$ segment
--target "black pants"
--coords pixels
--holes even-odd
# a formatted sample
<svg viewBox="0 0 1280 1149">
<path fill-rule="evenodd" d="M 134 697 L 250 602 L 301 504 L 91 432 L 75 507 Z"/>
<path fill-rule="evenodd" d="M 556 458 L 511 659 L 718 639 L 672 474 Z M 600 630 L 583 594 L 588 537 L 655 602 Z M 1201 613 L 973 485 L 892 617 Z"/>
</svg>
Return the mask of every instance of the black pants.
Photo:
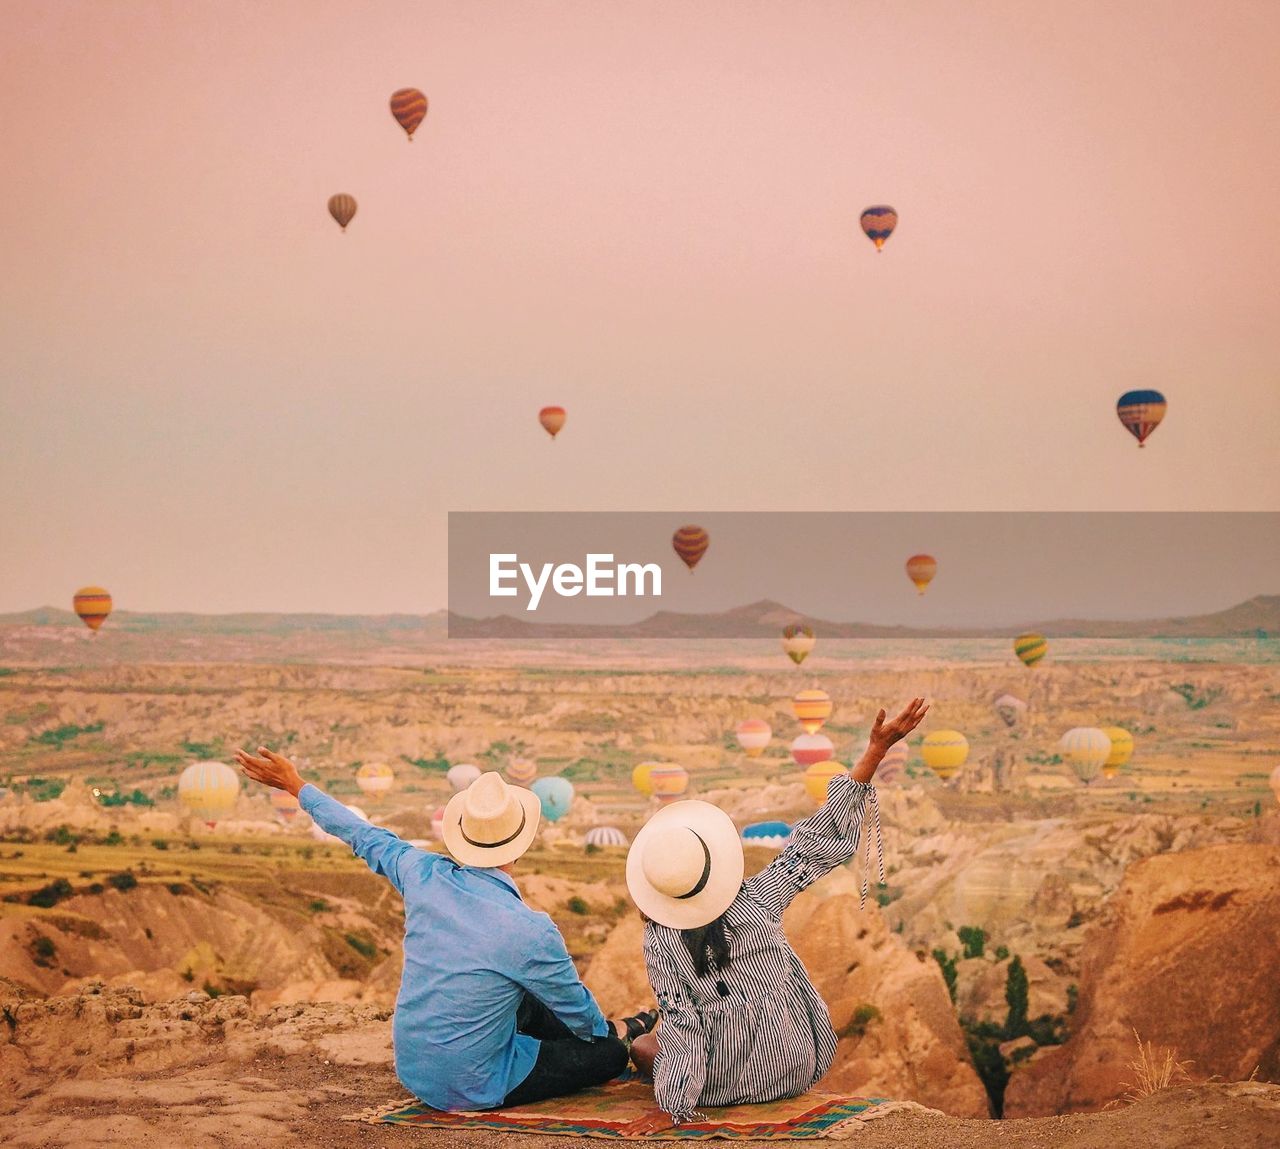
<svg viewBox="0 0 1280 1149">
<path fill-rule="evenodd" d="M 586 1040 L 576 1037 L 560 1019 L 537 999 L 526 993 L 517 1013 L 517 1031 L 540 1040 L 541 1044 L 536 1062 L 528 1077 L 504 1098 L 503 1107 L 517 1106 L 573 1093 L 588 1087 L 601 1084 L 620 1075 L 626 1067 L 629 1055 L 626 1045 L 615 1036 L 597 1037 Z"/>
</svg>

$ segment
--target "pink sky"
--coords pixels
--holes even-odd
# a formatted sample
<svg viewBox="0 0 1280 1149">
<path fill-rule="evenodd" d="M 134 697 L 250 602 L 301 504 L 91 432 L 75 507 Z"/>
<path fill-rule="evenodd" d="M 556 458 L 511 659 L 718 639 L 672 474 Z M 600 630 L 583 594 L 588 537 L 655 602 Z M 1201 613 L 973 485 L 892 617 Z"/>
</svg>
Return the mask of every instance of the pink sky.
<svg viewBox="0 0 1280 1149">
<path fill-rule="evenodd" d="M 5 17 L 0 144 L 7 161 L 0 319 L 0 611 L 68 601 L 78 584 L 103 582 L 127 609 L 413 611 L 444 605 L 447 510 L 671 510 L 677 526 L 691 510 L 1274 509 L 1280 506 L 1280 274 L 1280 66 L 1280 6 L 1273 3 L 706 3 L 231 3 L 48 3 L 10 4 Z M 1117 395 L 1154 386 L 1170 398 L 1168 420 L 1140 453 L 1112 413 Z M 426 90 L 432 110 L 411 146 L 389 116 L 386 97 L 405 84 Z M 903 222 L 879 257 L 857 229 L 862 206 L 893 203 Z M 361 209 L 344 237 L 324 211 L 333 191 L 353 193 Z M 542 404 L 565 404 L 569 423 L 553 445 L 535 423 Z"/>
</svg>

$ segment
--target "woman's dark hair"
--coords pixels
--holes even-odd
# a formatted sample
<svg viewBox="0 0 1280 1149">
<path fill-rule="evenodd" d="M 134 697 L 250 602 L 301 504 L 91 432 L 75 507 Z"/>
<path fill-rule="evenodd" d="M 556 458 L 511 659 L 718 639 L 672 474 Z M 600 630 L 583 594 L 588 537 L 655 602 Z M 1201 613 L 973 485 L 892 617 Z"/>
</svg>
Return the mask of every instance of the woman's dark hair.
<svg viewBox="0 0 1280 1149">
<path fill-rule="evenodd" d="M 726 969 L 730 962 L 729 930 L 722 915 L 706 925 L 697 928 L 680 930 L 681 938 L 689 952 L 698 977 L 706 977 L 712 970 L 719 971 Z"/>
</svg>

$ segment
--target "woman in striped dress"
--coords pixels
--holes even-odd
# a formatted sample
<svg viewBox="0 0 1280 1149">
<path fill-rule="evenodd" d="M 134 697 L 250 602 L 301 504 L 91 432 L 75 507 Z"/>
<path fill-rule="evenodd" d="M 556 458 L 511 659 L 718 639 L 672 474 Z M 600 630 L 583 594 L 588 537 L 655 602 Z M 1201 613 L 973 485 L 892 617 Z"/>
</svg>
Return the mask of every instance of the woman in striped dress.
<svg viewBox="0 0 1280 1149">
<path fill-rule="evenodd" d="M 628 858 L 627 884 L 645 919 L 644 955 L 662 1019 L 657 1032 L 633 1042 L 632 1056 L 641 1070 L 651 1068 L 658 1112 L 630 1124 L 628 1133 L 646 1133 L 699 1119 L 697 1107 L 765 1102 L 799 1095 L 813 1086 L 831 1066 L 837 1042 L 826 1007 L 782 931 L 781 916 L 797 894 L 836 866 L 855 858 L 868 812 L 879 850 L 879 818 L 872 778 L 887 749 L 917 726 L 929 708 L 916 698 L 893 721 L 878 713 L 866 751 L 849 776 L 837 776 L 830 785 L 826 802 L 815 814 L 796 825 L 783 851 L 757 875 L 743 882 L 742 844 L 729 816 L 706 802 L 678 802 L 657 813 L 636 837 Z M 869 875 L 864 871 L 862 894 L 865 903 Z M 869 872 L 871 837 L 867 837 L 867 866 Z"/>
</svg>

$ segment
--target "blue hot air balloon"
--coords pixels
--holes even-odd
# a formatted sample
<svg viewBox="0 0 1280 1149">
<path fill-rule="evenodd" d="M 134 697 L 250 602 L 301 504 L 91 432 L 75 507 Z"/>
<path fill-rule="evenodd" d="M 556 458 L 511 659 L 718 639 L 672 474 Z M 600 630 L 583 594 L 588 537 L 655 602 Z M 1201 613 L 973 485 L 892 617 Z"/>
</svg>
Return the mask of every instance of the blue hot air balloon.
<svg viewBox="0 0 1280 1149">
<path fill-rule="evenodd" d="M 540 799 L 542 816 L 550 822 L 556 822 L 569 811 L 574 797 L 574 787 L 568 780 L 558 776 L 537 779 L 530 788 Z"/>
<path fill-rule="evenodd" d="M 791 827 L 784 821 L 768 821 L 747 825 L 742 832 L 742 840 L 745 845 L 753 845 L 779 849 L 785 844 L 791 832 Z"/>
<path fill-rule="evenodd" d="M 1124 393 L 1117 402 L 1116 409 L 1118 418 L 1126 428 L 1138 441 L 1140 447 L 1144 446 L 1145 440 L 1164 418 L 1167 408 L 1167 402 L 1160 392 L 1153 390 L 1137 390 Z"/>
</svg>

